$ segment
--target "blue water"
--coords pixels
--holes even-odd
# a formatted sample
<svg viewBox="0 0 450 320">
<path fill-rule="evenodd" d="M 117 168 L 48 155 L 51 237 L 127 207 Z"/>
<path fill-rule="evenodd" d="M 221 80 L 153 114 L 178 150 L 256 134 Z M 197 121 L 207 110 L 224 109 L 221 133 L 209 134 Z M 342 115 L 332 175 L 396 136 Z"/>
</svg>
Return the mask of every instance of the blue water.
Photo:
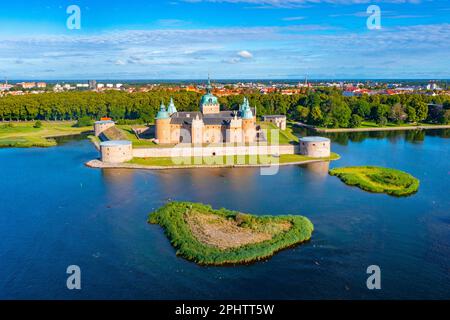
<svg viewBox="0 0 450 320">
<path fill-rule="evenodd" d="M 336 166 L 373 164 L 402 169 L 418 177 L 421 182 L 418 194 L 405 198 L 396 198 L 381 194 L 371 194 L 343 184 L 337 178 L 327 176 L 327 164 L 282 167 L 276 176 L 261 176 L 259 168 L 163 171 L 87 169 L 82 163 L 98 156 L 97 152 L 87 140 L 74 139 L 50 149 L 0 149 L 0 299 L 217 299 L 420 299 L 450 298 L 450 142 L 448 130 L 425 133 L 408 133 L 333 135 L 333 150 L 343 157 L 330 165 Z M 228 267 L 202 267 L 178 257 L 159 226 L 146 224 L 147 214 L 170 199 L 196 201 L 256 214 L 301 214 L 310 218 L 316 227 L 312 239 L 308 244 L 280 252 L 267 261 L 246 266 Z M 66 267 L 79 264 L 82 274 L 81 291 L 69 291 L 66 287 Z M 381 290 L 371 291 L 366 288 L 366 267 L 374 264 L 381 267 Z"/>
</svg>

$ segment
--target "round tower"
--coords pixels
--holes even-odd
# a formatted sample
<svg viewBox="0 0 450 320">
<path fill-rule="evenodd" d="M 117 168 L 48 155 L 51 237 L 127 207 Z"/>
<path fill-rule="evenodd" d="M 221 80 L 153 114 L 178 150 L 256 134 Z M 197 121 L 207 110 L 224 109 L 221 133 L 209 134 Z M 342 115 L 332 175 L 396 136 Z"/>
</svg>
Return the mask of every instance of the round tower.
<svg viewBox="0 0 450 320">
<path fill-rule="evenodd" d="M 170 143 L 170 137 L 171 133 L 170 128 L 170 116 L 166 109 L 165 105 L 162 102 L 160 108 L 155 120 L 156 124 L 156 139 L 159 141 L 157 142 L 163 144 L 167 143 Z"/>
<path fill-rule="evenodd" d="M 330 157 L 331 151 L 331 143 L 330 139 L 324 137 L 312 136 L 306 136 L 308 137 L 303 137 L 299 139 L 300 147 L 300 154 L 311 157 L 317 158 L 321 158 Z"/>
<path fill-rule="evenodd" d="M 244 140 L 243 142 L 247 143 L 251 143 L 255 141 L 256 139 L 256 125 L 255 118 L 251 109 L 247 98 L 244 98 L 244 103 L 240 106 L 242 121 L 242 128 Z"/>
</svg>

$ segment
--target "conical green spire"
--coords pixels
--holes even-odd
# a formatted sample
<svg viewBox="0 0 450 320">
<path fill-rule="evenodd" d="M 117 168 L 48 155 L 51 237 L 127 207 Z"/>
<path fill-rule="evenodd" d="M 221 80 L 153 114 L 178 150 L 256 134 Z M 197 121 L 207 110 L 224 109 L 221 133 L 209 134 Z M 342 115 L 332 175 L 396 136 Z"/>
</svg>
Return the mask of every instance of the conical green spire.
<svg viewBox="0 0 450 320">
<path fill-rule="evenodd" d="M 177 112 L 177 110 L 173 101 L 173 99 L 171 96 L 169 105 L 167 111 L 170 115 L 171 115 Z"/>
</svg>

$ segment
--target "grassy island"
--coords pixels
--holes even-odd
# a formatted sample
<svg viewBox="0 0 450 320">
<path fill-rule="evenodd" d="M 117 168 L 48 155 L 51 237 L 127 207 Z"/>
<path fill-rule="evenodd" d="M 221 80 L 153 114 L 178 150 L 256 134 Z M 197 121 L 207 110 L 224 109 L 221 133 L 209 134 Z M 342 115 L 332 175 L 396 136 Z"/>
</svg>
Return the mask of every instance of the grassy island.
<svg viewBox="0 0 450 320">
<path fill-rule="evenodd" d="M 309 240 L 313 231 L 313 225 L 307 218 L 300 216 L 255 216 L 225 209 L 214 210 L 211 206 L 198 203 L 182 202 L 171 202 L 151 213 L 149 217 L 149 223 L 162 225 L 172 244 L 177 250 L 178 255 L 202 265 L 220 265 L 248 263 L 268 258 L 278 251 L 303 242 Z"/>
<path fill-rule="evenodd" d="M 411 175 L 405 172 L 399 170 L 387 168 L 371 166 L 360 166 L 358 167 L 349 167 L 337 168 L 330 170 L 329 174 L 338 177 L 345 183 L 352 186 L 356 186 L 366 191 L 377 193 L 384 193 L 395 196 L 406 196 L 414 193 L 418 190 L 419 184 L 419 180 Z"/>
</svg>

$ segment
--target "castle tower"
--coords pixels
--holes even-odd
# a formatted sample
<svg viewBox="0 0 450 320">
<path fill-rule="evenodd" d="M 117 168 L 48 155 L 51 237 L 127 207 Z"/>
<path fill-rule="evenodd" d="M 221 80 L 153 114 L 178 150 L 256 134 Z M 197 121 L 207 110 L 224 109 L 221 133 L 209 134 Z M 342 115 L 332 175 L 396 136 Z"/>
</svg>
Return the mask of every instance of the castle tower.
<svg viewBox="0 0 450 320">
<path fill-rule="evenodd" d="M 192 137 L 191 137 L 193 145 L 194 144 L 202 144 L 203 142 L 203 135 L 204 123 L 203 121 L 197 114 L 195 118 L 192 121 L 191 133 Z"/>
<path fill-rule="evenodd" d="M 205 95 L 202 96 L 200 104 L 200 109 L 203 114 L 215 114 L 220 112 L 220 105 L 218 101 L 217 97 L 212 94 L 212 87 L 209 76 L 208 77 L 208 84 L 206 88 L 207 91 Z"/>
<path fill-rule="evenodd" d="M 251 109 L 247 98 L 244 98 L 244 102 L 241 107 L 242 126 L 243 136 L 243 142 L 247 143 L 251 143 L 255 141 L 256 139 L 256 125 L 255 118 Z"/>
<path fill-rule="evenodd" d="M 171 134 L 170 127 L 170 116 L 166 109 L 165 104 L 161 103 L 160 109 L 156 117 L 156 138 L 160 144 L 170 143 Z"/>
<path fill-rule="evenodd" d="M 177 113 L 177 110 L 173 101 L 173 100 L 172 96 L 170 99 L 169 107 L 168 105 L 167 111 L 169 114 L 170 115 L 175 114 L 173 113 Z"/>
</svg>

